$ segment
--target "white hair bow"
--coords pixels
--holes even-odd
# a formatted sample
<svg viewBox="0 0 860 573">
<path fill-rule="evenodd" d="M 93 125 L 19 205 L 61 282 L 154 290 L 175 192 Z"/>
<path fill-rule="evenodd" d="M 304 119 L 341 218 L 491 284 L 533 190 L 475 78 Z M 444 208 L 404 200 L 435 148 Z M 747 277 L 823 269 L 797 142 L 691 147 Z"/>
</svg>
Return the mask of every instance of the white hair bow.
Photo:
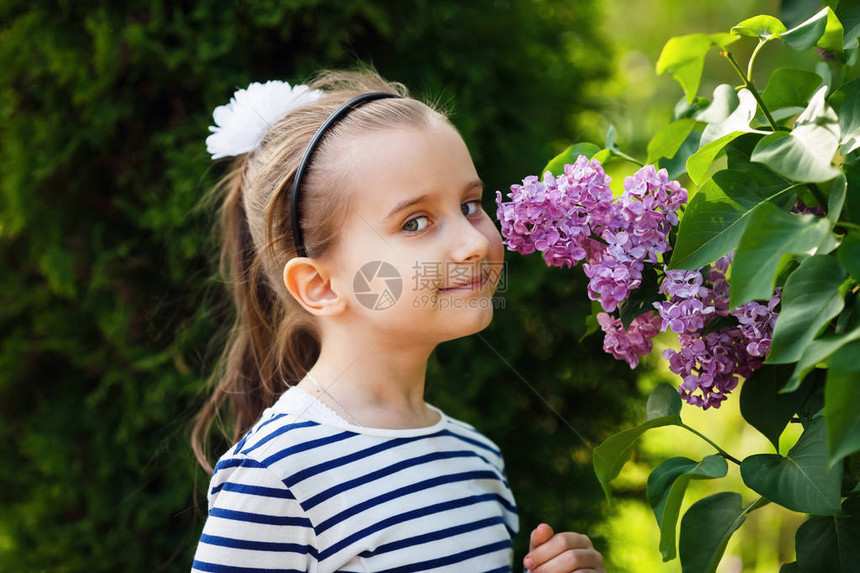
<svg viewBox="0 0 860 573">
<path fill-rule="evenodd" d="M 264 83 L 252 83 L 245 89 L 237 90 L 228 104 L 216 107 L 213 113 L 213 118 L 216 125 L 208 128 L 213 133 L 206 138 L 207 151 L 212 155 L 213 160 L 225 157 L 239 155 L 253 150 L 258 146 L 266 130 L 296 107 L 311 103 L 325 95 L 321 90 L 311 90 L 305 85 L 290 86 L 288 82 L 276 81 L 268 81 Z"/>
</svg>

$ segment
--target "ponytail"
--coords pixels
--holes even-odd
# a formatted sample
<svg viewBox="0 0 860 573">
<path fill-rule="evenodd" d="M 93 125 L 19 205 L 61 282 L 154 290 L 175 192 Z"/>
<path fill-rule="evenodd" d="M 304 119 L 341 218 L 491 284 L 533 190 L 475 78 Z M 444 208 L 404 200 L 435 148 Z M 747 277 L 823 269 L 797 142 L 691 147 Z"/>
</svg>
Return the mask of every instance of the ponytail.
<svg viewBox="0 0 860 573">
<path fill-rule="evenodd" d="M 219 268 L 236 312 L 228 341 L 208 382 L 214 389 L 195 419 L 191 437 L 192 448 L 196 458 L 203 468 L 211 474 L 213 469 L 209 461 L 212 425 L 217 424 L 224 435 L 235 442 L 250 428 L 265 408 L 271 406 L 286 386 L 301 379 L 319 355 L 319 342 L 310 325 L 300 316 L 301 309 L 287 309 L 285 301 L 278 297 L 262 275 L 260 262 L 256 254 L 242 198 L 242 185 L 246 164 L 245 157 L 240 157 L 215 189 L 224 193 L 219 217 L 222 240 Z M 278 332 L 289 333 L 280 348 Z M 222 422 L 225 407 L 228 411 L 229 427 Z"/>
</svg>

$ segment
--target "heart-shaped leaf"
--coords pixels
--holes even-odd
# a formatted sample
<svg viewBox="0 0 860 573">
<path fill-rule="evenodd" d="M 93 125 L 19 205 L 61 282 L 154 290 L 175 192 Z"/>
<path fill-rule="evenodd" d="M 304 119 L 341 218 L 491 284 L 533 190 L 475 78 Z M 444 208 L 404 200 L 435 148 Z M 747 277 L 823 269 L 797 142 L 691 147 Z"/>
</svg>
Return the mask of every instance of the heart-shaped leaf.
<svg viewBox="0 0 860 573">
<path fill-rule="evenodd" d="M 711 455 L 698 462 L 685 457 L 675 457 L 665 461 L 652 471 L 647 481 L 647 496 L 661 530 L 660 548 L 664 562 L 673 559 L 676 555 L 675 543 L 677 523 L 680 509 L 687 486 L 691 479 L 712 479 L 724 477 L 727 472 L 727 461 L 719 455 Z"/>
<path fill-rule="evenodd" d="M 767 363 L 782 364 L 796 362 L 819 331 L 844 309 L 844 300 L 839 288 L 845 277 L 845 272 L 836 257 L 825 255 L 815 255 L 804 260 L 786 281 L 781 298 L 781 311 L 774 327 L 770 352 L 767 359 Z"/>
<path fill-rule="evenodd" d="M 765 88 L 761 93 L 761 97 L 767 108 L 772 111 L 782 108 L 795 107 L 806 108 L 811 97 L 822 84 L 823 79 L 815 73 L 803 70 L 783 68 L 779 68 L 773 72 Z"/>
<path fill-rule="evenodd" d="M 609 484 L 619 473 L 623 466 L 629 458 L 635 442 L 642 433 L 652 428 L 670 425 L 680 425 L 681 400 L 677 390 L 668 384 L 662 383 L 656 387 L 649 397 L 646 407 L 647 421 L 637 426 L 613 435 L 593 449 L 593 465 L 595 473 L 608 500 L 611 496 Z"/>
<path fill-rule="evenodd" d="M 732 265 L 732 278 L 730 290 L 730 307 L 735 308 L 750 300 L 770 298 L 774 290 L 777 270 L 784 255 L 791 254 L 814 254 L 827 237 L 831 236 L 830 229 L 832 224 L 829 220 L 811 215 L 794 215 L 785 213 L 772 204 L 764 203 L 754 210 L 740 239 Z"/>
<path fill-rule="evenodd" d="M 665 45 L 658 59 L 656 67 L 658 74 L 669 73 L 684 89 L 688 102 L 693 102 L 700 84 L 706 53 L 714 46 L 726 47 L 737 38 L 724 34 L 709 35 L 705 34 L 691 34 L 672 38 Z"/>
<path fill-rule="evenodd" d="M 823 9 L 808 19 L 782 34 L 782 39 L 787 45 L 795 50 L 800 51 L 805 50 L 813 46 L 821 37 L 826 29 L 827 9 Z"/>
<path fill-rule="evenodd" d="M 855 515 L 846 517 L 833 517 L 813 516 L 798 528 L 795 538 L 798 567 L 804 573 L 857 573 L 860 562 L 860 516 Z"/>
<path fill-rule="evenodd" d="M 679 545 L 679 551 L 683 573 L 714 573 L 720 561 L 731 536 L 745 521 L 746 512 L 742 505 L 741 495 L 733 492 L 721 492 L 698 501 L 690 507 L 682 518 Z"/>
<path fill-rule="evenodd" d="M 820 515 L 834 515 L 841 510 L 841 493 L 842 469 L 841 465 L 831 469 L 827 468 L 827 439 L 825 423 L 823 417 L 818 417 L 807 427 L 794 447 L 784 456 L 773 454 L 760 454 L 749 456 L 743 460 L 740 467 L 742 479 L 746 485 L 764 497 L 783 506 L 795 511 Z"/>
<path fill-rule="evenodd" d="M 669 268 L 695 270 L 718 259 L 736 247 L 754 210 L 763 203 L 776 199 L 792 189 L 786 182 L 779 186 L 770 185 L 763 188 L 747 171 L 733 170 L 723 170 L 714 174 L 691 199 L 680 225 Z"/>
<path fill-rule="evenodd" d="M 682 402 L 678 390 L 668 383 L 660 383 L 650 394 L 646 403 L 646 420 L 650 420 L 670 416 L 679 416 L 682 408 Z"/>
<path fill-rule="evenodd" d="M 787 30 L 784 24 L 778 19 L 772 16 L 766 15 L 760 15 L 745 20 L 732 28 L 731 31 L 744 36 L 756 37 L 766 41 L 778 37 Z"/>
<path fill-rule="evenodd" d="M 842 347 L 835 353 L 830 361 L 825 389 L 825 414 L 827 422 L 830 461 L 831 465 L 837 463 L 844 457 L 860 450 L 860 359 L 860 341 L 855 341 Z"/>
<path fill-rule="evenodd" d="M 770 440 L 778 454 L 779 452 L 779 438 L 785 427 L 807 398 L 812 387 L 807 383 L 800 391 L 784 394 L 778 392 L 793 371 L 793 367 L 785 365 L 765 365 L 743 382 L 739 402 L 741 413 L 744 419 Z"/>
</svg>

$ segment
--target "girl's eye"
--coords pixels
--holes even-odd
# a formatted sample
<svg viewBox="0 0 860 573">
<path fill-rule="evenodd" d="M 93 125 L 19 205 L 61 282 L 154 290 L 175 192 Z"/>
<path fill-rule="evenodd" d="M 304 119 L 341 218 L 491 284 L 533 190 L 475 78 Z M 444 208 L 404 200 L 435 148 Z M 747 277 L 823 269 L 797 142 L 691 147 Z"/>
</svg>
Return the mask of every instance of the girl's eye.
<svg viewBox="0 0 860 573">
<path fill-rule="evenodd" d="M 422 220 L 427 220 L 427 216 L 420 216 L 412 219 L 406 222 L 403 226 L 403 230 L 410 232 L 417 232 L 422 230 L 426 227 L 426 223 L 422 226 L 417 223 Z"/>
<path fill-rule="evenodd" d="M 482 204 L 480 199 L 474 199 L 463 204 L 462 207 L 466 207 L 463 213 L 465 215 L 469 215 L 474 214 L 481 210 Z M 474 205 L 475 209 L 469 213 L 468 205 Z"/>
<path fill-rule="evenodd" d="M 418 216 L 404 223 L 402 230 L 412 233 L 422 231 L 427 225 L 427 216 Z M 472 215 L 480 211 L 482 207 L 480 198 L 464 203 L 461 207 L 463 214 L 467 216 Z M 474 208 L 472 209 L 468 208 L 471 204 Z M 419 223 L 424 219 L 424 225 Z"/>
</svg>

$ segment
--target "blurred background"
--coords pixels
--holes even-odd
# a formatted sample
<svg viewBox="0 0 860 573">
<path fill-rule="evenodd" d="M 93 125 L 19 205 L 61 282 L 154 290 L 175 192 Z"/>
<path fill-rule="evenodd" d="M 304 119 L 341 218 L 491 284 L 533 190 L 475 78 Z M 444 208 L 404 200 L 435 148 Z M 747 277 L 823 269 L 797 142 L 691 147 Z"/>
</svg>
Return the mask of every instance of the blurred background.
<svg viewBox="0 0 860 573">
<path fill-rule="evenodd" d="M 373 64 L 384 77 L 405 83 L 417 97 L 447 101 L 487 188 L 485 209 L 495 215 L 494 190 L 505 192 L 575 140 L 602 143 L 609 124 L 617 127 L 617 143 L 629 154 L 643 158 L 648 139 L 669 120 L 682 91 L 669 77 L 656 77 L 655 62 L 667 38 L 688 33 L 725 31 L 749 16 L 780 13 L 780 1 L 582 0 L 307 0 L 70 2 L 1 0 L 0 11 L 0 571 L 188 571 L 205 515 L 207 476 L 195 463 L 189 447 L 190 420 L 207 395 L 203 383 L 224 343 L 233 316 L 216 273 L 217 238 L 212 235 L 213 213 L 199 202 L 226 167 L 209 161 L 204 142 L 213 109 L 250 82 L 280 79 L 299 83 L 319 68 Z M 642 418 L 646 394 L 661 380 L 677 384 L 656 351 L 635 372 L 603 352 L 600 334 L 581 340 L 591 308 L 581 270 L 548 269 L 539 256 L 508 255 L 508 285 L 492 325 L 482 333 L 439 346 L 428 371 L 428 401 L 479 428 L 501 445 L 520 509 L 521 531 L 515 548 L 518 563 L 527 549 L 529 531 L 541 521 L 591 535 L 612 572 L 681 571 L 677 561 L 663 565 L 658 549 L 658 528 L 643 493 L 648 471 L 668 456 L 712 454 L 707 445 L 667 428 L 647 434 L 615 485 L 614 503 L 606 504 L 591 466 L 591 446 Z M 755 513 L 731 543 L 719 571 L 771 572 L 793 557 L 793 532 L 800 517 L 767 507 Z M 684 418 L 737 456 L 767 449 L 766 440 L 741 423 L 735 398 L 718 411 L 701 412 L 685 405 Z M 699 94 L 708 96 L 716 84 L 736 81 L 729 66 L 712 53 Z M 759 58 L 761 70 L 797 56 L 769 44 Z M 686 499 L 694 501 L 719 484 L 693 483 Z"/>
</svg>

